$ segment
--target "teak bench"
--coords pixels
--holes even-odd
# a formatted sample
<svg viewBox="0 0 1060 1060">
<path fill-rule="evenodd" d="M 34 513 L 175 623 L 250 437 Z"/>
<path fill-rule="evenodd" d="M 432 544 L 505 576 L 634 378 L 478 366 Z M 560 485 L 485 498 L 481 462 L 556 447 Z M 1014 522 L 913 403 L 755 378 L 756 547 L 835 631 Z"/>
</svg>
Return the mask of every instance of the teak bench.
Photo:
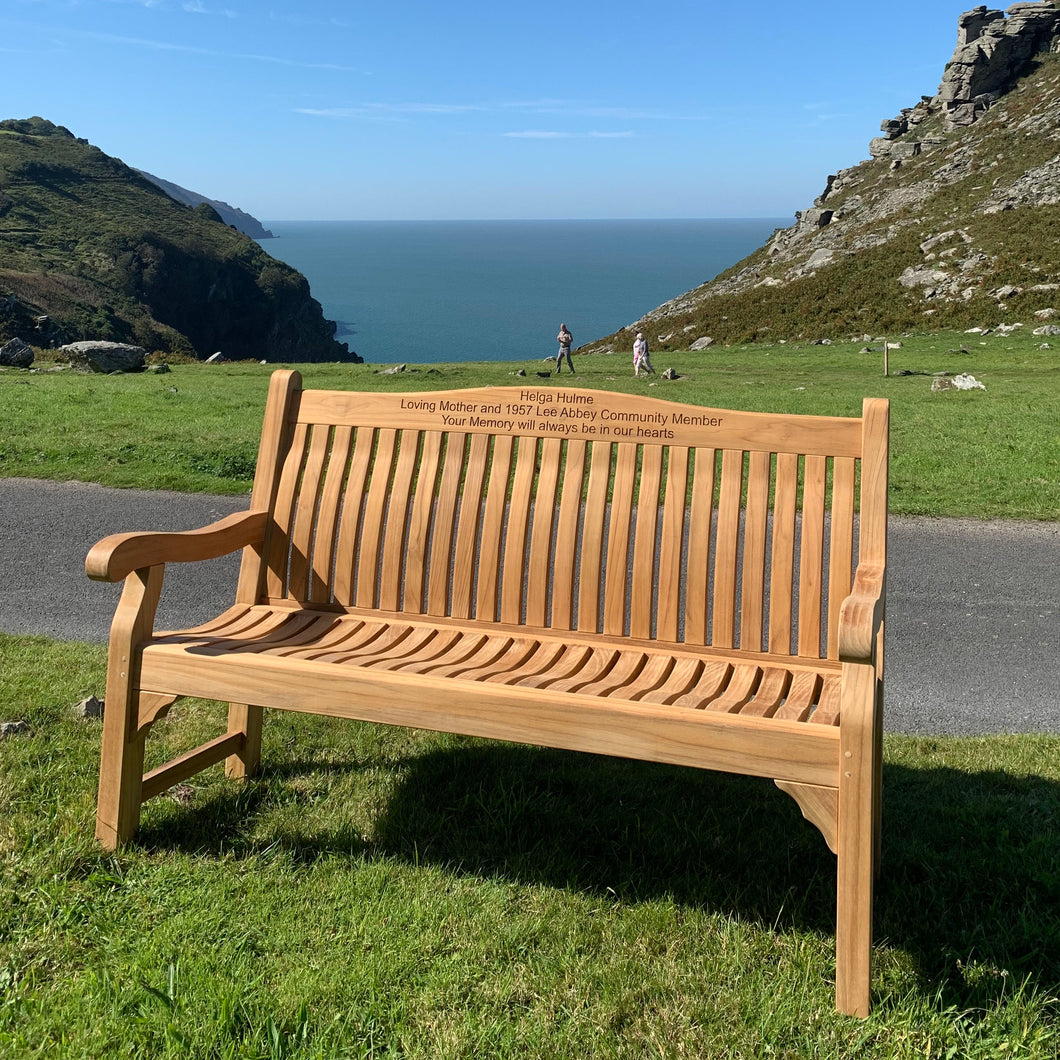
<svg viewBox="0 0 1060 1060">
<path fill-rule="evenodd" d="M 769 777 L 794 798 L 837 856 L 836 999 L 840 1011 L 865 1015 L 869 1007 L 872 894 L 879 839 L 883 613 L 887 515 L 888 403 L 867 399 L 860 419 L 724 411 L 585 389 L 537 386 L 410 394 L 302 390 L 298 373 L 281 370 L 272 375 L 250 509 L 193 532 L 116 534 L 95 545 L 86 561 L 90 578 L 125 582 L 110 641 L 96 837 L 110 849 L 135 834 L 142 802 L 224 758 L 229 776 L 247 776 L 258 768 L 263 707 L 288 709 Z M 152 632 L 165 563 L 213 558 L 241 548 L 244 556 L 233 605 L 207 624 L 178 632 Z M 146 732 L 180 695 L 230 702 L 227 733 L 142 776 Z"/>
</svg>

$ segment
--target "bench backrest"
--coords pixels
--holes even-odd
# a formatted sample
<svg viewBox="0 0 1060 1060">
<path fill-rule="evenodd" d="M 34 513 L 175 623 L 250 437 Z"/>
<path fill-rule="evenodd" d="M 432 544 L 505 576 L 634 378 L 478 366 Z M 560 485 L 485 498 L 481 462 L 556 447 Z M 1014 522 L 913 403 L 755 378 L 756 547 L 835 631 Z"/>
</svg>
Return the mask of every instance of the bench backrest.
<svg viewBox="0 0 1060 1060">
<path fill-rule="evenodd" d="M 765 414 L 711 409 L 588 389 L 525 386 L 408 394 L 301 390 L 298 373 L 276 372 L 271 387 L 251 507 L 274 513 L 263 553 L 245 557 L 239 592 L 242 601 L 290 599 L 324 609 L 363 608 L 806 656 L 837 656 L 837 619 L 859 554 L 884 564 L 886 544 L 887 401 L 866 400 L 862 419 Z"/>
</svg>

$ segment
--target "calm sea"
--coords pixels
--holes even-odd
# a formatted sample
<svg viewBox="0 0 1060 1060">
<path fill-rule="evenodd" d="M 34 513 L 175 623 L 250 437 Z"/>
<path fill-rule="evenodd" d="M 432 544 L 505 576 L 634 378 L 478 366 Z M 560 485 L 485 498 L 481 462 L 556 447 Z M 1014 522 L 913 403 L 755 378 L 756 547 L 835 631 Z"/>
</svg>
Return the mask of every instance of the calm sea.
<svg viewBox="0 0 1060 1060">
<path fill-rule="evenodd" d="M 784 219 L 748 219 L 591 221 L 266 222 L 278 238 L 262 243 L 268 252 L 304 273 L 327 318 L 338 322 L 337 337 L 371 363 L 536 359 L 555 354 L 558 325 L 565 321 L 579 346 L 617 330 L 658 305 L 702 284 L 761 245 L 776 227 L 791 223 Z"/>
</svg>

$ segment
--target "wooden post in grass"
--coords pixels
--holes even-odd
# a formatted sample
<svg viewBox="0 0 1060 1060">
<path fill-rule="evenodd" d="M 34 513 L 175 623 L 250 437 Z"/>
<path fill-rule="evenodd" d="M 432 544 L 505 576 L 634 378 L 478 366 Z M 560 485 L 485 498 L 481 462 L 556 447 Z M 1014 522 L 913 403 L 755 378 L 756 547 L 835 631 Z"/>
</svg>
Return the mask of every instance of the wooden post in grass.
<svg viewBox="0 0 1060 1060">
<path fill-rule="evenodd" d="M 889 377 L 889 343 L 887 337 L 884 335 L 883 352 L 883 373 L 884 377 Z"/>
</svg>

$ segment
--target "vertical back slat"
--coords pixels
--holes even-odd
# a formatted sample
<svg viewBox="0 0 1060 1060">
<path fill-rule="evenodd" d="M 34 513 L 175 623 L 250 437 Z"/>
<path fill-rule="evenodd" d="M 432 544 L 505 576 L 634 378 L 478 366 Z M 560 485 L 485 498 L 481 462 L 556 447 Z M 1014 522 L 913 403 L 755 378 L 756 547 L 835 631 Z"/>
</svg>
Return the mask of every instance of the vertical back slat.
<svg viewBox="0 0 1060 1060">
<path fill-rule="evenodd" d="M 293 418 L 300 402 L 301 392 L 301 374 L 291 370 L 277 370 L 272 375 L 269 386 L 250 502 L 251 510 L 273 512 L 285 457 L 293 430 Z M 236 599 L 237 603 L 252 604 L 258 601 L 270 551 L 272 531 L 270 527 L 261 546 L 252 546 L 243 550 Z"/>
<path fill-rule="evenodd" d="M 742 561 L 740 643 L 742 650 L 762 651 L 765 593 L 766 548 L 771 461 L 771 455 L 767 452 L 754 451 L 749 456 L 747 494 L 744 530 L 744 544 Z"/>
<path fill-rule="evenodd" d="M 404 610 L 423 613 L 425 609 L 425 594 L 430 523 L 433 515 L 441 450 L 442 434 L 438 431 L 429 431 L 424 433 L 415 498 L 409 523 L 404 584 Z"/>
<path fill-rule="evenodd" d="M 777 455 L 771 557 L 768 648 L 771 653 L 789 654 L 791 650 L 792 621 L 793 613 L 792 599 L 794 572 L 794 551 L 799 461 L 797 454 L 781 453 Z"/>
<path fill-rule="evenodd" d="M 833 659 L 838 659 L 838 633 L 839 617 L 842 601 L 850 593 L 853 559 L 853 525 L 856 461 L 852 458 L 836 458 L 833 464 L 832 506 L 830 524 L 830 538 L 827 657 Z"/>
<path fill-rule="evenodd" d="M 362 427 L 357 429 L 352 459 L 341 510 L 337 550 L 334 596 L 337 603 L 343 606 L 353 605 L 354 600 L 354 573 L 356 569 L 357 549 L 368 471 L 375 443 L 375 430 Z"/>
<path fill-rule="evenodd" d="M 465 472 L 454 560 L 451 613 L 454 617 L 467 618 L 471 615 L 472 596 L 479 525 L 482 508 L 482 495 L 491 440 L 489 435 L 475 434 L 470 441 L 467 468 Z"/>
<path fill-rule="evenodd" d="M 339 426 L 334 431 L 331 451 L 320 501 L 310 577 L 309 600 L 315 603 L 325 603 L 330 601 L 332 590 L 332 569 L 334 564 L 336 534 L 339 522 L 339 508 L 351 453 L 354 430 L 348 426 Z"/>
<path fill-rule="evenodd" d="M 651 638 L 657 551 L 658 516 L 662 466 L 662 447 L 657 445 L 645 445 L 642 450 L 642 462 L 638 494 L 634 549 L 632 589 L 630 604 L 630 635 L 636 637 Z"/>
<path fill-rule="evenodd" d="M 662 640 L 677 641 L 679 630 L 682 571 L 682 551 L 688 480 L 689 449 L 681 447 L 671 447 L 668 452 L 661 544 L 659 558 L 657 625 L 656 636 Z"/>
<path fill-rule="evenodd" d="M 505 539 L 503 569 L 501 589 L 501 621 L 515 623 L 521 622 L 526 556 L 526 541 L 529 522 L 533 482 L 536 467 L 538 439 L 531 437 L 519 437 Z"/>
<path fill-rule="evenodd" d="M 546 625 L 550 560 L 562 447 L 562 441 L 557 438 L 547 438 L 541 444 L 541 460 L 533 506 L 533 522 L 529 554 L 526 611 L 526 620 L 529 625 L 542 626 Z"/>
<path fill-rule="evenodd" d="M 637 446 L 632 443 L 618 443 L 609 525 L 604 594 L 604 633 L 620 635 L 625 631 L 627 596 L 627 583 L 633 491 L 637 468 Z"/>
<path fill-rule="evenodd" d="M 309 575 L 318 507 L 320 486 L 331 441 L 331 430 L 325 425 L 313 425 L 307 455 L 298 493 L 297 509 L 291 535 L 290 572 L 288 582 L 288 596 L 303 602 L 309 597 Z"/>
<path fill-rule="evenodd" d="M 396 469 L 391 486 L 386 521 L 386 536 L 383 545 L 383 556 L 379 588 L 379 606 L 384 610 L 398 610 L 402 596 L 402 577 L 406 538 L 406 523 L 411 500 L 412 486 L 420 453 L 420 435 L 418 431 L 406 430 L 400 432 L 399 440 L 400 444 Z"/>
<path fill-rule="evenodd" d="M 695 448 L 691 511 L 689 531 L 686 588 L 686 611 L 684 639 L 688 643 L 706 645 L 708 632 L 708 586 L 716 469 L 716 450 L 712 448 Z"/>
<path fill-rule="evenodd" d="M 827 461 L 823 456 L 807 456 L 805 460 L 800 556 L 798 624 L 798 651 L 801 656 L 821 656 L 821 598 L 823 583 L 824 525 Z"/>
<path fill-rule="evenodd" d="M 433 525 L 429 569 L 427 613 L 433 616 L 445 615 L 447 611 L 453 535 L 457 512 L 457 499 L 464 468 L 466 433 L 451 432 L 447 434 L 443 467 Z"/>
<path fill-rule="evenodd" d="M 513 451 L 514 438 L 507 435 L 497 436 L 494 442 L 482 525 L 476 597 L 476 617 L 482 620 L 492 620 L 496 619 L 499 588 L 500 553 Z"/>
<path fill-rule="evenodd" d="M 268 548 L 268 562 L 267 591 L 270 598 L 280 598 L 285 596 L 290 535 L 295 514 L 295 498 L 306 456 L 307 424 L 297 424 L 294 429 L 290 446 L 285 459 L 275 502 L 273 529 Z"/>
<path fill-rule="evenodd" d="M 599 600 L 604 524 L 613 448 L 609 442 L 593 442 L 591 457 L 581 545 L 577 629 L 583 632 L 599 632 Z"/>
<path fill-rule="evenodd" d="M 356 600 L 357 606 L 370 608 L 376 605 L 379 561 L 387 500 L 398 432 L 394 429 L 379 430 L 367 497 L 361 523 L 357 575 Z"/>
<path fill-rule="evenodd" d="M 564 463 L 562 486 L 553 563 L 551 626 L 556 629 L 572 630 L 574 621 L 573 595 L 577 555 L 578 525 L 583 493 L 587 443 L 581 440 L 568 440 L 566 444 L 566 458 Z"/>
<path fill-rule="evenodd" d="M 715 550 L 712 643 L 716 647 L 733 648 L 735 638 L 737 562 L 739 541 L 740 507 L 743 483 L 744 454 L 740 450 L 727 450 L 723 452 L 722 475 L 718 506 L 718 521 Z"/>
</svg>

